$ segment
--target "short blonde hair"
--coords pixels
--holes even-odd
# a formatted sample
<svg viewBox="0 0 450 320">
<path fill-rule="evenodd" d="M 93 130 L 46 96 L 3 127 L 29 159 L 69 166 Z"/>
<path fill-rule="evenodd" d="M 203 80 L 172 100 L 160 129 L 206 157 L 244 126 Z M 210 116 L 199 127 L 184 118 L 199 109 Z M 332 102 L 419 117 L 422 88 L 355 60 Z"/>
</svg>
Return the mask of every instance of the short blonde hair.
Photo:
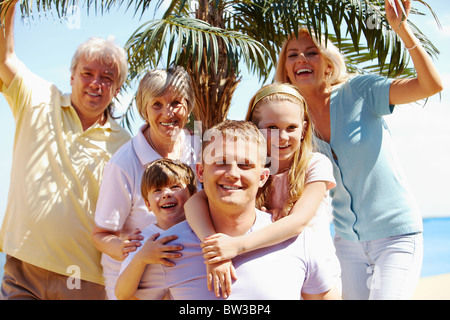
<svg viewBox="0 0 450 320">
<path fill-rule="evenodd" d="M 174 183 L 181 183 L 188 188 L 190 195 L 196 194 L 197 188 L 197 181 L 196 176 L 193 170 L 190 166 L 179 161 L 165 158 L 160 158 L 150 163 L 146 168 L 143 174 L 141 184 L 141 193 L 143 198 L 147 199 L 149 190 L 162 188 Z"/>
<path fill-rule="evenodd" d="M 119 89 L 123 85 L 128 75 L 128 64 L 127 55 L 124 49 L 120 46 L 116 44 L 113 37 L 109 37 L 108 39 L 104 39 L 96 37 L 92 37 L 80 44 L 73 55 L 70 70 L 73 75 L 81 57 L 84 57 L 88 60 L 98 59 L 103 64 L 117 66 L 119 74 L 118 85 Z"/>
<path fill-rule="evenodd" d="M 140 82 L 136 96 L 136 106 L 142 119 L 147 120 L 146 108 L 147 102 L 153 98 L 162 96 L 170 88 L 174 90 L 174 92 L 185 98 L 187 103 L 188 114 L 192 111 L 195 105 L 195 97 L 191 78 L 183 67 L 177 66 L 179 67 L 171 67 L 167 69 L 154 69 L 147 72 Z"/>
<path fill-rule="evenodd" d="M 213 139 L 219 135 L 223 137 L 223 141 L 229 140 L 233 140 L 235 141 L 240 139 L 246 141 L 253 141 L 257 143 L 258 151 L 258 161 L 263 166 L 265 165 L 267 156 L 267 144 L 265 138 L 256 126 L 252 122 L 239 120 L 226 120 L 215 125 L 211 128 L 205 131 L 203 135 L 202 152 L 202 161 L 204 161 L 203 152 L 208 144 L 209 145 Z"/>
<path fill-rule="evenodd" d="M 336 46 L 322 35 L 319 43 L 315 34 L 310 34 L 307 28 L 304 27 L 298 30 L 298 37 L 293 33 L 286 39 L 280 52 L 274 78 L 276 82 L 287 83 L 291 83 L 287 75 L 285 66 L 287 51 L 287 46 L 292 39 L 297 39 L 305 35 L 310 37 L 318 49 L 332 67 L 332 71 L 330 75 L 326 80 L 329 85 L 333 86 L 345 82 L 351 76 L 347 71 L 344 57 Z"/>
</svg>

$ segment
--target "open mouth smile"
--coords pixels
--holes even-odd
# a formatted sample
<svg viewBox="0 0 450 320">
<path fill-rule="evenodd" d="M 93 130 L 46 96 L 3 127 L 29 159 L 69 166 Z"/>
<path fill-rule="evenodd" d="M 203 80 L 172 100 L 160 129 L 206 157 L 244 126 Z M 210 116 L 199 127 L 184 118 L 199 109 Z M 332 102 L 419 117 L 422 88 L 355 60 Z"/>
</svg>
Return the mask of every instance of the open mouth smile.
<svg viewBox="0 0 450 320">
<path fill-rule="evenodd" d="M 313 71 L 311 69 L 307 68 L 302 68 L 298 70 L 294 73 L 297 75 L 311 74 Z"/>
<path fill-rule="evenodd" d="M 177 122 L 178 121 L 175 121 L 171 122 L 160 122 L 161 125 L 166 126 L 172 126 L 176 124 Z"/>
<path fill-rule="evenodd" d="M 174 203 L 169 203 L 171 204 L 165 204 L 160 207 L 164 209 L 169 209 L 174 207 L 178 204 Z"/>
<path fill-rule="evenodd" d="M 220 185 L 223 189 L 230 190 L 240 190 L 242 187 L 237 186 L 225 185 Z"/>
</svg>

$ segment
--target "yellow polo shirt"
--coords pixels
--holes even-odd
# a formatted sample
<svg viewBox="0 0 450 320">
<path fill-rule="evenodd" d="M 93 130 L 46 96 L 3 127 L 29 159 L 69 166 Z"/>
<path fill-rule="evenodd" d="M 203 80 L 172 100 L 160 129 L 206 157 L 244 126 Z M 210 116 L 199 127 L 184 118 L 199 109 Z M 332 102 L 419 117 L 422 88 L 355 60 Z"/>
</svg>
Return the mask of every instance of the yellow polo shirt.
<svg viewBox="0 0 450 320">
<path fill-rule="evenodd" d="M 40 78 L 29 71 L 22 65 L 8 89 L 3 86 L 2 91 L 14 115 L 16 126 L 8 203 L 0 232 L 0 250 L 23 261 L 60 274 L 76 277 L 92 282 L 103 284 L 102 268 L 100 262 L 101 254 L 94 246 L 91 236 L 98 194 L 104 167 L 115 151 L 132 137 L 115 121 L 109 117 L 105 126 L 95 125 L 84 132 L 77 114 L 71 104 L 70 95 L 64 95 L 52 84 Z"/>
</svg>

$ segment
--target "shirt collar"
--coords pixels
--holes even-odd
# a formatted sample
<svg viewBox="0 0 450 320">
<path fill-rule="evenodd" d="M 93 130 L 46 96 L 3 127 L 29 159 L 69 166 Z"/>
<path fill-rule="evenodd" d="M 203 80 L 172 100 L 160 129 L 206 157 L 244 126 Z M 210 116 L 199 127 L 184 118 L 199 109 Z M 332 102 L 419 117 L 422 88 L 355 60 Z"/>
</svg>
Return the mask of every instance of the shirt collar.
<svg viewBox="0 0 450 320">
<path fill-rule="evenodd" d="M 122 128 L 115 119 L 114 120 L 108 112 L 107 117 L 107 119 L 104 125 L 99 125 L 98 123 L 94 125 L 90 128 L 88 129 L 95 129 L 93 128 L 106 130 L 108 131 L 119 132 L 123 129 Z M 63 94 L 61 100 L 61 107 L 64 108 L 71 108 L 75 114 L 77 114 L 74 107 L 72 106 L 71 101 L 71 94 Z"/>
<path fill-rule="evenodd" d="M 139 129 L 137 135 L 133 138 L 132 142 L 134 151 L 142 165 L 144 166 L 155 159 L 160 158 L 160 155 L 150 146 L 145 137 L 143 133 L 148 127 L 148 124 L 143 124 Z"/>
</svg>

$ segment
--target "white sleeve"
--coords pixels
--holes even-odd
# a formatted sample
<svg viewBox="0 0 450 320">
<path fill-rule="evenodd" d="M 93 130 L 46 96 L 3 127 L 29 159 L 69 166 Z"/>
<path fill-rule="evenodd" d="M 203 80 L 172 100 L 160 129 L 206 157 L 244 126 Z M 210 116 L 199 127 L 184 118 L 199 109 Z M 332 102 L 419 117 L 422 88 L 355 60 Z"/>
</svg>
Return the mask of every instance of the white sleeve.
<svg viewBox="0 0 450 320">
<path fill-rule="evenodd" d="M 306 184 L 319 181 L 323 181 L 327 182 L 327 191 L 333 188 L 337 185 L 333 174 L 333 169 L 331 161 L 324 155 L 320 153 L 313 153 L 310 161 L 308 167 L 305 180 Z"/>
<path fill-rule="evenodd" d="M 304 284 L 303 285 L 302 292 L 310 294 L 320 294 L 329 291 L 333 287 L 334 283 L 333 274 L 329 264 L 325 262 L 323 255 L 319 254 L 321 248 L 316 245 L 321 239 L 316 236 L 311 230 L 306 229 L 302 232 L 305 238 L 305 254 L 306 252 L 308 266 Z"/>
<path fill-rule="evenodd" d="M 122 229 L 124 223 L 131 211 L 132 205 L 132 184 L 128 176 L 125 171 L 113 161 L 109 161 L 104 170 L 103 178 L 100 189 L 95 215 L 95 224 L 101 228 L 113 231 L 118 231 Z"/>
</svg>

